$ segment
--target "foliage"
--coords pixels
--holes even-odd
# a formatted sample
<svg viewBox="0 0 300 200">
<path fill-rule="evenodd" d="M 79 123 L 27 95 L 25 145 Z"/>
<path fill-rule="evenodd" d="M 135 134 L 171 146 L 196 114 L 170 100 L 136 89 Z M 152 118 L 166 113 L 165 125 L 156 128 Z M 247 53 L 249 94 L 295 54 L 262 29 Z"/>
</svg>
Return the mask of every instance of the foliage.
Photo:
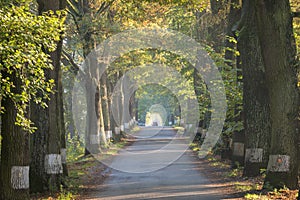
<svg viewBox="0 0 300 200">
<path fill-rule="evenodd" d="M 62 191 L 59 196 L 58 199 L 59 200 L 72 200 L 76 198 L 73 198 L 73 196 L 71 192 L 63 191 Z"/>
<path fill-rule="evenodd" d="M 296 44 L 297 52 L 298 66 L 296 66 L 298 71 L 298 86 L 300 89 L 300 65 L 299 61 L 300 57 L 300 18 L 298 17 L 293 19 L 293 28 Z M 299 0 L 293 0 L 290 2 L 291 4 L 292 11 L 299 12 L 299 6 L 298 6 L 300 2 Z"/>
<path fill-rule="evenodd" d="M 262 194 L 249 194 L 249 193 L 245 195 L 245 199 L 254 200 L 259 200 L 257 199 L 261 200 L 265 200 L 269 199 L 265 196 L 260 195 Z"/>
<path fill-rule="evenodd" d="M 162 106 L 166 109 L 167 115 L 168 116 L 169 116 L 173 114 L 175 116 L 179 115 L 178 108 L 179 104 L 177 98 L 167 89 L 158 85 L 153 85 L 151 84 L 140 88 L 137 93 L 137 99 L 139 99 L 138 109 L 139 115 L 139 120 L 143 122 L 146 122 L 146 115 L 152 105 L 158 104 Z"/>
<path fill-rule="evenodd" d="M 223 129 L 225 134 L 229 135 L 235 131 L 240 131 L 244 129 L 242 121 L 242 119 L 238 119 L 238 117 L 242 111 L 243 107 L 243 105 L 242 100 L 243 102 L 242 84 L 241 79 L 242 81 L 242 75 L 238 75 L 240 70 L 235 67 L 228 65 L 225 63 L 224 54 L 218 53 L 212 50 L 210 50 L 210 54 L 212 58 L 220 69 L 226 93 L 227 107 L 226 119 L 225 124 Z"/>
<path fill-rule="evenodd" d="M 73 19 L 75 19 L 75 23 L 81 32 L 88 32 L 90 29 L 93 37 L 98 43 L 110 35 L 123 30 L 142 27 L 149 27 L 149 26 L 169 28 L 188 35 L 196 39 L 203 44 L 209 44 L 212 42 L 198 38 L 198 30 L 201 25 L 199 20 L 196 16 L 198 12 L 205 12 L 209 4 L 209 1 L 178 1 L 174 2 L 164 1 L 142 1 L 138 2 L 130 0 L 122 1 L 115 0 L 105 15 L 98 16 L 92 13 L 89 20 L 87 15 L 83 18 L 79 20 L 78 13 L 81 9 L 77 9 L 77 14 L 72 13 Z M 138 50 L 124 55 L 115 61 L 109 68 L 109 79 L 114 84 L 118 81 L 116 76 L 117 72 L 123 74 L 134 67 L 150 63 L 158 63 L 167 65 L 178 71 L 191 83 L 193 82 L 193 69 L 187 61 L 169 52 L 150 49 L 146 50 Z M 234 131 L 239 131 L 243 129 L 242 122 L 236 119 L 242 108 L 242 94 L 241 90 L 242 86 L 237 80 L 237 74 L 238 70 L 234 67 L 229 66 L 225 64 L 224 55 L 225 51 L 218 52 L 209 45 L 206 45 L 205 48 L 220 69 L 224 82 L 226 91 L 228 107 L 227 118 L 225 126 L 225 133 L 230 134 Z M 209 112 L 210 98 L 209 94 L 204 83 L 203 83 L 200 89 L 203 93 L 198 98 L 200 105 L 201 118 L 203 119 L 205 114 Z M 78 38 L 79 44 L 75 55 L 80 55 L 80 49 L 82 38 Z M 139 92 L 139 98 L 142 99 L 147 96 L 147 92 L 143 93 Z M 145 108 L 140 110 L 141 118 L 145 118 Z M 220 18 L 225 17 L 228 11 L 227 6 Z M 180 89 L 180 93 L 190 96 L 186 91 Z M 145 77 L 137 75 L 135 79 L 141 80 Z M 92 5 L 100 4 L 97 0 L 92 3 Z M 217 23 L 224 22 L 224 19 L 219 19 Z M 95 13 L 95 5 L 90 12 Z M 72 24 L 70 24 L 70 31 L 74 30 Z M 155 96 L 159 96 L 161 91 L 157 91 Z M 94 23 L 86 23 L 91 20 Z M 78 31 L 74 34 L 80 35 Z M 71 40 L 76 41 L 73 36 Z M 114 29 L 108 28 L 109 27 L 114 27 Z M 70 47 L 75 48 L 72 44 Z M 82 57 L 78 59 L 74 57 L 80 61 Z M 97 23 L 102 25 L 96 25 Z"/>
<path fill-rule="evenodd" d="M 223 130 L 223 135 L 231 136 L 234 131 L 241 131 L 244 129 L 242 119 L 239 119 L 238 117 L 242 111 L 243 107 L 242 102 L 243 101 L 242 84 L 241 80 L 243 76 L 239 74 L 240 70 L 233 66 L 227 65 L 227 61 L 224 57 L 224 52 L 217 52 L 210 46 L 206 45 L 205 48 L 208 53 L 218 68 L 222 77 L 223 82 L 225 89 L 227 105 L 226 119 Z M 210 101 L 210 95 L 204 84 L 199 88 L 202 92 L 198 97 L 200 104 L 201 119 L 204 119 L 204 112 L 214 112 L 209 109 Z M 239 52 L 234 52 L 237 54 Z"/>
<path fill-rule="evenodd" d="M 269 192 L 266 193 L 264 192 L 256 194 L 258 192 L 254 193 L 248 193 L 245 195 L 245 199 L 254 200 L 269 200 L 286 199 L 297 199 L 298 195 L 298 190 L 289 190 L 288 188 L 284 187 L 285 188 L 277 189 L 273 189 Z M 257 190 L 254 188 L 251 190 L 255 192 Z"/>
<path fill-rule="evenodd" d="M 0 95 L 2 99 L 9 98 L 13 101 L 17 111 L 16 124 L 31 132 L 34 130 L 32 123 L 27 117 L 27 110 L 30 100 L 45 107 L 46 105 L 45 101 L 49 98 L 49 95 L 53 86 L 54 80 L 47 80 L 44 70 L 52 68 L 48 54 L 43 50 L 54 51 L 56 47 L 56 42 L 60 40 L 60 33 L 63 28 L 63 22 L 61 13 L 56 13 L 56 15 L 50 12 L 41 16 L 37 16 L 29 11 L 29 5 L 17 6 L 12 5 L 0 8 L 0 73 L 0 79 L 1 93 Z M 18 84 L 22 85 L 21 90 L 16 92 L 16 88 Z"/>
<path fill-rule="evenodd" d="M 114 21 L 120 25 L 122 30 L 127 29 L 141 27 L 146 27 L 157 26 L 161 27 L 170 28 L 177 30 L 183 31 L 186 33 L 190 32 L 191 28 L 191 19 L 194 18 L 194 12 L 198 11 L 202 11 L 207 8 L 209 4 L 209 0 L 195 0 L 191 1 L 181 0 L 172 1 L 156 0 L 146 0 L 142 1 L 126 0 L 116 0 L 112 6 L 112 10 L 115 12 Z"/>
<path fill-rule="evenodd" d="M 235 183 L 235 188 L 239 191 L 245 192 L 246 191 L 256 190 L 259 189 L 259 185 L 257 184 L 252 185 L 250 184 L 245 184 L 238 182 Z"/>
<path fill-rule="evenodd" d="M 72 137 L 68 137 L 66 141 L 67 143 L 67 162 L 71 162 L 75 161 L 79 158 L 84 155 L 84 141 L 81 139 L 77 137 L 71 138 Z M 70 136 L 69 133 L 68 136 Z"/>
<path fill-rule="evenodd" d="M 239 166 L 237 168 L 233 169 L 227 174 L 226 175 L 226 176 L 231 177 L 238 177 L 242 175 L 243 168 Z M 240 163 L 237 162 L 236 164 L 238 165 Z"/>
</svg>

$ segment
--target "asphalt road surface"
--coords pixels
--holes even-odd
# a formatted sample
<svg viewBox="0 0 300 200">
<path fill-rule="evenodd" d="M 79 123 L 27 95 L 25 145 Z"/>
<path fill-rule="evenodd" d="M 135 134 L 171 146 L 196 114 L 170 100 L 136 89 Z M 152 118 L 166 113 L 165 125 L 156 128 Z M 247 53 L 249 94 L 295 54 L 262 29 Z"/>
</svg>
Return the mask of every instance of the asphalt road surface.
<svg viewBox="0 0 300 200">
<path fill-rule="evenodd" d="M 178 135 L 174 129 L 166 127 L 144 127 L 137 133 L 135 133 L 136 141 L 131 145 L 125 148 L 115 157 L 110 165 L 112 169 L 112 173 L 104 182 L 99 191 L 93 193 L 88 199 L 119 200 L 158 199 L 169 199 L 175 200 L 184 199 L 207 200 L 222 199 L 225 195 L 218 191 L 218 187 L 210 182 L 205 176 L 205 171 L 199 171 L 199 162 L 186 147 L 188 143 L 182 135 Z"/>
</svg>

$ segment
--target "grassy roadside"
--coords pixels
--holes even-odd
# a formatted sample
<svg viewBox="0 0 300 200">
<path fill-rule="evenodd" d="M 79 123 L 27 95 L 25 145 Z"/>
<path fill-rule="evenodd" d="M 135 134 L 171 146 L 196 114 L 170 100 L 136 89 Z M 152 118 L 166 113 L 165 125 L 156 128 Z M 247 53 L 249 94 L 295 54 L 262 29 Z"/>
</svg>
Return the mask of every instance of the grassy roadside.
<svg viewBox="0 0 300 200">
<path fill-rule="evenodd" d="M 293 200 L 297 200 L 298 190 L 289 190 L 288 188 L 276 189 L 263 189 L 263 186 L 265 174 L 265 170 L 262 170 L 261 176 L 251 178 L 249 177 L 243 177 L 243 167 L 239 166 L 238 168 L 234 169 L 231 168 L 231 161 L 227 160 L 223 160 L 217 155 L 209 154 L 206 158 L 201 161 L 208 166 L 204 167 L 206 171 L 207 169 L 206 174 L 208 174 L 209 178 L 218 183 L 222 182 L 226 187 L 227 193 L 234 197 L 233 199 L 259 200 L 276 200 L 280 199 Z M 198 155 L 199 148 L 198 144 L 192 143 L 189 148 L 197 155 Z"/>
</svg>

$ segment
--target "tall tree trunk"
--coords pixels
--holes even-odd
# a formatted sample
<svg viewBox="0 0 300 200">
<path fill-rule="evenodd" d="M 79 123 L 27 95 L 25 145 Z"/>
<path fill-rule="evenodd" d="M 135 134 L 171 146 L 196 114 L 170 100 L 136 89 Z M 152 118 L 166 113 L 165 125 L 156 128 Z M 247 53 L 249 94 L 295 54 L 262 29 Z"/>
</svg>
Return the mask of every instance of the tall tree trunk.
<svg viewBox="0 0 300 200">
<path fill-rule="evenodd" d="M 106 141 L 105 136 L 104 128 L 103 123 L 103 115 L 101 101 L 101 87 L 100 80 L 98 76 L 99 68 L 97 61 L 92 59 L 88 58 L 89 53 L 93 50 L 96 45 L 96 41 L 93 37 L 94 31 L 95 33 L 94 27 L 90 26 L 92 21 L 98 16 L 102 14 L 106 11 L 110 4 L 104 1 L 96 12 L 98 13 L 96 14 L 92 12 L 97 8 L 93 8 L 94 2 L 90 0 L 83 0 L 79 1 L 69 1 L 69 9 L 75 21 L 76 27 L 80 38 L 83 38 L 82 47 L 83 45 L 83 56 L 86 62 L 85 75 L 86 98 L 87 108 L 87 112 L 86 121 L 87 127 L 85 133 L 85 156 L 91 152 L 88 148 L 90 145 L 94 149 L 93 153 L 96 153 L 100 151 L 99 144 L 101 136 L 102 140 L 102 143 Z M 73 7 L 80 8 L 74 10 Z"/>
<path fill-rule="evenodd" d="M 243 129 L 239 131 L 235 130 L 232 136 L 232 140 L 231 152 L 232 154 L 231 159 L 233 168 L 245 165 L 244 164 L 245 154 L 245 133 Z M 235 51 L 240 51 L 240 44 L 238 43 L 231 42 L 227 39 L 225 42 L 226 49 L 225 55 L 226 63 L 234 69 L 236 69 L 236 83 L 238 88 L 242 84 L 241 75 L 242 75 L 241 70 L 241 65 L 240 56 L 235 54 Z M 240 17 L 241 13 L 240 4 L 240 0 L 230 0 L 230 11 L 228 17 L 227 36 L 231 37 L 235 36 L 232 30 L 234 24 L 236 24 Z M 241 102 L 235 103 L 234 112 L 236 116 L 234 119 L 234 122 L 241 122 L 244 118 L 243 114 L 243 110 L 240 109 L 241 105 Z M 231 142 L 229 142 L 229 146 L 230 144 Z"/>
<path fill-rule="evenodd" d="M 99 73 L 99 64 L 96 58 L 91 58 L 87 56 L 90 54 L 96 45 L 96 42 L 92 35 L 93 30 L 88 27 L 82 26 L 78 30 L 84 40 L 83 47 L 83 52 L 86 63 L 85 74 L 86 92 L 87 114 L 87 127 L 85 136 L 85 140 L 86 146 L 85 155 L 92 153 L 100 153 L 100 139 L 101 143 L 106 142 L 104 137 L 103 139 L 104 130 L 103 121 L 103 117 L 101 101 L 101 89 Z M 90 7 L 91 1 L 89 0 L 83 0 L 81 5 L 83 10 L 82 15 L 83 17 L 79 18 L 78 21 L 82 22 L 87 19 L 92 19 L 92 8 Z"/>
<path fill-rule="evenodd" d="M 115 107 L 113 100 L 113 80 L 110 80 L 113 78 L 108 78 L 107 80 L 107 84 L 108 100 L 108 105 L 109 117 L 110 125 L 110 129 L 112 132 L 112 137 L 116 136 L 115 135 L 115 126 L 116 128 L 115 121 L 113 111 L 113 104 Z"/>
<path fill-rule="evenodd" d="M 202 91 L 203 89 L 202 84 L 203 84 L 200 73 L 195 69 L 194 68 L 193 77 L 193 84 L 195 93 L 197 97 L 198 105 L 199 103 L 199 109 L 202 102 L 201 97 L 202 94 L 203 96 L 203 91 Z M 199 127 L 203 128 L 204 118 L 203 111 L 201 110 L 199 110 L 200 114 L 199 117 L 200 115 L 199 123 Z"/>
<path fill-rule="evenodd" d="M 86 150 L 85 155 L 87 155 L 91 153 L 95 154 L 100 152 L 100 121 L 98 120 L 100 115 L 99 112 L 100 90 L 98 83 L 92 80 L 94 80 L 91 74 L 94 73 L 89 71 L 92 67 L 87 67 L 86 72 L 87 76 L 86 77 L 86 98 L 87 110 L 86 127 L 85 142 Z M 97 61 L 92 61 L 95 62 Z"/>
<path fill-rule="evenodd" d="M 48 133 L 47 153 L 45 161 L 46 166 L 46 170 L 48 177 L 49 189 L 56 192 L 60 187 L 60 174 L 62 173 L 61 152 L 61 142 L 60 117 L 59 119 L 60 111 L 58 102 L 59 89 L 59 85 L 58 74 L 60 70 L 60 65 L 59 60 L 60 58 L 57 51 L 53 53 L 50 53 L 51 59 L 53 63 L 54 69 L 49 72 L 49 78 L 54 79 L 55 85 L 53 89 L 55 92 L 50 95 L 50 99 L 48 103 L 49 128 Z"/>
<path fill-rule="evenodd" d="M 236 37 L 235 36 L 232 30 L 233 26 L 237 23 L 240 18 L 241 14 L 241 10 L 240 0 L 231 0 L 230 5 L 230 11 L 228 15 L 228 23 L 226 32 L 226 37 L 230 37 L 225 40 L 225 45 L 226 49 L 225 54 L 225 62 L 230 66 L 234 66 L 236 60 L 236 56 L 235 52 L 237 49 L 237 47 L 235 43 L 229 39 L 234 37 Z"/>
<path fill-rule="evenodd" d="M 55 51 L 50 53 L 51 60 L 53 66 L 53 70 L 46 70 L 45 73 L 47 79 L 53 79 L 55 84 L 53 91 L 48 102 L 48 106 L 44 111 L 40 108 L 34 108 L 33 110 L 35 111 L 32 115 L 33 120 L 37 126 L 38 130 L 32 137 L 32 143 L 33 149 L 31 154 L 33 159 L 31 166 L 31 175 L 32 179 L 31 184 L 32 191 L 41 191 L 45 189 L 56 191 L 60 188 L 61 180 L 61 175 L 63 171 L 61 155 L 61 138 L 64 133 L 61 120 L 62 120 L 61 107 L 62 101 L 59 100 L 61 92 L 61 68 L 60 63 L 62 44 L 62 40 L 57 44 L 57 48 Z M 48 1 L 44 0 L 38 0 L 39 10 L 39 15 L 50 10 L 55 11 L 62 10 L 65 6 L 65 0 L 52 0 Z M 46 121 L 40 121 L 44 119 Z"/>
<path fill-rule="evenodd" d="M 16 125 L 15 122 L 17 111 L 14 104 L 10 98 L 4 98 L 1 103 L 5 110 L 1 117 L 2 121 L 1 132 L 2 137 L 1 148 L 1 155 L 0 178 L 0 199 L 9 199 L 20 200 L 29 199 L 29 164 L 30 160 L 29 151 L 29 133 L 25 132 L 21 127 Z M 14 75 L 7 76 L 14 82 L 16 87 L 14 93 L 20 93 L 21 83 Z M 1 75 L 5 77 L 5 73 Z"/>
<path fill-rule="evenodd" d="M 62 92 L 64 95 L 63 100 L 66 100 L 63 104 L 63 113 L 66 118 L 68 122 L 68 124 L 66 124 L 65 130 L 67 135 L 70 134 L 70 138 L 72 139 L 76 137 L 76 139 L 79 139 L 79 136 L 78 132 L 75 127 L 75 124 L 73 116 L 73 101 L 76 102 L 76 94 L 73 98 L 73 91 L 75 84 L 76 78 L 78 74 L 82 74 L 83 73 L 79 71 L 79 66 L 74 62 L 73 57 L 66 52 L 64 52 L 64 59 L 62 59 L 62 63 L 66 66 L 71 66 L 70 71 L 70 73 L 62 74 L 63 77 L 67 77 L 67 81 L 62 83 L 62 88 L 63 88 L 67 91 L 66 93 Z M 83 75 L 79 77 L 80 80 L 84 79 L 84 75 Z"/>
<path fill-rule="evenodd" d="M 121 85 L 120 83 L 120 88 L 119 88 L 120 90 L 118 94 L 118 105 L 119 119 L 118 119 L 120 124 L 119 124 L 122 135 L 125 129 L 124 128 L 124 121 L 125 123 L 124 114 L 125 112 L 124 111 L 125 107 L 124 109 L 124 102 L 125 98 L 124 93 L 124 86 L 123 88 L 124 82 L 124 76 L 123 78 L 121 73 L 119 74 L 119 78 Z"/>
<path fill-rule="evenodd" d="M 124 125 L 124 130 L 127 129 L 128 129 L 128 125 L 130 118 L 128 110 L 129 110 L 129 99 L 130 87 L 130 83 L 128 75 L 124 75 L 122 80 L 122 102 L 123 114 L 123 118 L 122 116 L 123 121 L 122 125 Z"/>
<path fill-rule="evenodd" d="M 296 62 L 295 58 L 296 52 L 292 26 L 292 19 L 290 5 L 288 0 L 282 0 L 278 1 L 272 0 L 255 0 L 255 6 L 259 40 L 260 41 L 262 53 L 266 74 L 267 85 L 269 90 L 271 126 L 271 142 L 270 153 L 265 183 L 268 183 L 275 187 L 283 187 L 284 185 L 292 189 L 297 188 L 298 162 L 298 127 L 299 92 L 297 87 Z"/>
<path fill-rule="evenodd" d="M 92 51 L 93 47 L 92 43 L 93 44 L 97 44 L 92 38 L 90 34 L 89 34 L 84 38 L 88 45 L 84 47 L 86 66 L 85 72 L 86 76 L 85 78 L 86 88 L 87 115 L 87 119 L 86 142 L 86 155 L 90 153 L 96 154 L 100 152 L 101 150 L 100 146 L 105 147 L 107 144 L 105 134 L 102 107 L 101 81 L 99 75 L 99 67 L 97 59 L 93 57 L 89 57 L 88 54 Z"/>
<path fill-rule="evenodd" d="M 30 192 L 42 192 L 47 190 L 47 179 L 45 171 L 45 164 L 46 150 L 46 146 L 48 139 L 48 135 L 47 133 L 49 129 L 48 119 L 49 121 L 47 109 L 41 107 L 33 103 L 31 105 L 31 114 L 30 118 L 34 123 L 37 129 L 30 137 L 31 160 L 30 165 Z"/>
<path fill-rule="evenodd" d="M 133 91 L 131 96 L 130 99 L 130 115 L 131 123 L 131 127 L 134 127 L 134 124 L 132 124 L 136 119 L 136 115 L 135 117 L 137 110 L 137 104 L 136 95 L 136 91 Z"/>
<path fill-rule="evenodd" d="M 268 90 L 267 88 L 265 75 L 260 46 L 257 33 L 257 23 L 255 19 L 255 12 L 253 8 L 254 7 L 248 4 L 254 4 L 253 0 L 245 0 L 243 3 L 243 17 L 241 21 L 243 24 L 238 40 L 240 49 L 240 54 L 243 77 L 243 97 L 244 117 L 245 145 L 246 153 L 245 157 L 244 174 L 246 176 L 259 176 L 261 167 L 266 169 L 269 155 L 270 135 L 271 131 L 270 126 L 270 114 Z"/>
<path fill-rule="evenodd" d="M 98 132 L 100 135 L 100 144 L 102 148 L 107 148 L 107 143 L 105 131 L 105 127 L 103 113 L 103 108 L 102 95 L 103 97 L 101 86 L 98 86 L 97 89 L 96 95 L 98 96 L 97 99 L 96 106 L 97 118 L 97 122 Z M 100 83 L 98 84 L 101 85 Z M 98 81 L 100 82 L 100 80 Z"/>
<path fill-rule="evenodd" d="M 67 136 L 65 128 L 64 111 L 64 105 L 63 101 L 64 97 L 63 93 L 62 74 L 62 70 L 59 70 L 58 75 L 58 97 L 57 95 L 58 108 L 57 108 L 59 113 L 58 117 L 59 121 L 59 127 L 61 139 L 61 158 L 63 170 L 63 175 L 66 176 L 68 175 L 66 155 L 67 152 L 66 139 Z"/>
<path fill-rule="evenodd" d="M 109 140 L 110 138 L 111 127 L 110 122 L 110 115 L 109 106 L 108 85 L 107 74 L 105 71 L 102 75 L 101 80 L 101 87 L 102 93 L 101 91 L 102 105 L 102 110 L 103 116 L 104 128 L 105 132 L 106 140 Z"/>
</svg>

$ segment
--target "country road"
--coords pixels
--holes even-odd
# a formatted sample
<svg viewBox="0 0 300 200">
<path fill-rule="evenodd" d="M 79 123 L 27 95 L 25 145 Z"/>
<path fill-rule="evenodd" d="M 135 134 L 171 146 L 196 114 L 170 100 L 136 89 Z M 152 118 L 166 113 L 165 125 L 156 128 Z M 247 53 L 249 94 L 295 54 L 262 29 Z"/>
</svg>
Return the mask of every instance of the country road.
<svg viewBox="0 0 300 200">
<path fill-rule="evenodd" d="M 197 159 L 186 147 L 186 141 L 181 137 L 176 136 L 176 131 L 171 128 L 149 128 L 143 127 L 139 132 L 135 134 L 136 140 L 133 144 L 120 151 L 119 155 L 115 157 L 110 165 L 112 172 L 97 192 L 93 192 L 87 199 L 119 200 L 158 199 L 186 199 L 205 200 L 224 199 L 225 195 L 221 193 L 218 187 L 210 182 L 206 177 L 204 171 L 199 171 L 199 163 Z"/>
</svg>

